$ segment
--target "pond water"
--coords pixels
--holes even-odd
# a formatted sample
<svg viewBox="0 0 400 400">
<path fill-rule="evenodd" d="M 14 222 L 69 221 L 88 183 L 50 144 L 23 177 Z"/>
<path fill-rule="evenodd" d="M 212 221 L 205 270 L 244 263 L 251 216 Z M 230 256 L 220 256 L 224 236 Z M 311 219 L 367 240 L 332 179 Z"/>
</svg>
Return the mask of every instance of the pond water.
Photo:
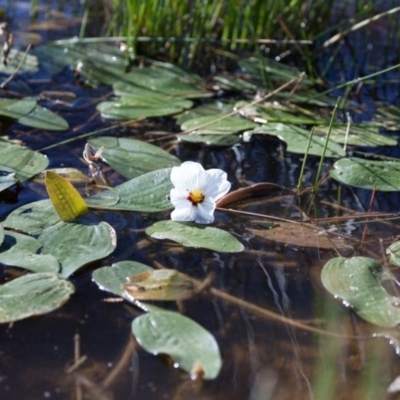
<svg viewBox="0 0 400 400">
<path fill-rule="evenodd" d="M 341 251 L 344 256 L 364 255 L 382 259 L 381 246 L 387 247 L 400 233 L 398 220 L 361 223 L 355 218 L 345 217 L 354 213 L 379 212 L 398 213 L 399 194 L 377 192 L 370 208 L 371 191 L 342 187 L 339 196 L 339 183 L 326 178 L 314 198 L 307 192 L 300 195 L 284 191 L 241 202 L 234 208 L 248 214 L 217 210 L 215 225 L 232 233 L 245 245 L 245 252 L 232 254 L 190 248 L 150 239 L 143 230 L 156 221 L 168 219 L 170 213 L 97 212 L 117 230 L 118 248 L 107 258 L 89 265 L 71 277 L 77 291 L 65 305 L 51 313 L 0 326 L 0 400 L 55 399 L 252 399 L 382 399 L 399 398 L 387 393 L 388 386 L 400 373 L 399 357 L 393 344 L 399 339 L 397 330 L 384 330 L 365 322 L 325 291 L 320 280 L 321 267 L 337 254 L 334 249 L 318 245 L 303 245 L 304 230 L 292 228 L 280 241 L 258 234 L 260 218 L 255 213 L 293 220 L 333 218 L 319 226 L 320 231 L 329 230 L 344 238 L 350 247 Z M 94 269 L 123 260 L 132 260 L 156 267 L 173 268 L 201 281 L 212 276 L 212 291 L 206 290 L 184 302 L 161 303 L 162 308 L 179 311 L 197 322 L 214 335 L 220 347 L 223 363 L 221 371 L 216 380 L 192 381 L 188 374 L 174 367 L 168 358 L 147 353 L 133 339 L 130 326 L 133 318 L 143 313 L 130 304 L 107 301 L 112 295 L 99 289 L 92 279 Z M 296 188 L 303 157 L 286 151 L 283 142 L 260 135 L 249 142 L 229 147 L 192 146 L 159 141 L 182 161 L 191 160 L 199 162 L 206 168 L 222 168 L 235 189 L 259 182 L 272 182 L 287 188 Z M 69 120 L 70 131 L 50 133 L 14 124 L 1 132 L 37 151 L 67 139 L 113 124 L 94 113 L 97 99 L 111 93 L 109 86 L 96 89 L 83 87 L 71 68 L 66 68 L 54 76 L 39 73 L 24 79 L 34 95 L 47 91 L 63 91 L 75 94 L 76 98 L 66 104 L 47 100 L 42 103 Z M 340 54 L 327 73 L 330 82 L 345 81 L 394 64 L 398 58 L 398 47 L 390 54 L 381 39 L 385 32 L 385 26 L 372 25 L 367 32 L 354 34 L 342 43 Z M 368 119 L 379 100 L 395 104 L 399 101 L 399 72 L 395 71 L 362 88 L 355 100 L 364 112 L 352 114 L 356 122 Z M 82 139 L 44 150 L 50 161 L 50 168 L 73 167 L 87 173 L 87 167 L 81 158 L 86 140 Z M 21 205 L 48 197 L 42 181 L 28 181 L 20 189 L 10 191 L 0 205 L 0 221 Z M 106 134 L 119 137 L 156 138 L 149 131 L 177 130 L 169 118 L 159 118 L 131 127 L 116 127 Z M 29 24 L 29 2 L 13 2 L 12 27 L 23 30 L 36 29 Z M 38 31 L 45 41 L 76 35 L 80 26 L 71 22 L 61 30 L 43 28 Z M 310 157 L 307 163 L 303 187 L 313 186 L 320 158 Z M 23 273 L 18 269 L 0 268 L 0 278 L 3 283 Z M 398 146 L 368 150 L 378 154 L 399 157 Z M 105 176 L 114 186 L 124 181 L 120 175 L 105 167 Z M 86 360 L 75 371 L 70 371 L 77 347 Z M 331 52 L 327 49 L 316 63 L 321 70 L 328 62 Z M 329 159 L 323 166 L 326 174 L 332 163 Z M 66 12 L 71 16 L 75 9 L 72 5 Z M 358 46 L 367 39 L 368 47 Z"/>
</svg>

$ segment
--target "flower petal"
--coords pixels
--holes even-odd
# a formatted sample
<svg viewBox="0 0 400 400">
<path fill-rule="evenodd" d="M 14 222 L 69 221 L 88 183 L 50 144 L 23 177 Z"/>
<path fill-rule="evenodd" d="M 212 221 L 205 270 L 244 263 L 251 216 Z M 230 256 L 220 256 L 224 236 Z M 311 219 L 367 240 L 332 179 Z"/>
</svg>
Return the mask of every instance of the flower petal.
<svg viewBox="0 0 400 400">
<path fill-rule="evenodd" d="M 172 211 L 171 216 L 171 220 L 178 221 L 191 221 L 195 220 L 196 207 L 194 206 L 189 202 L 183 206 L 181 206 L 176 208 Z"/>
<path fill-rule="evenodd" d="M 223 171 L 219 169 L 212 169 L 205 171 L 208 176 L 206 185 L 203 189 L 206 195 L 210 197 L 215 201 L 216 201 L 226 194 L 230 189 L 231 185 L 227 178 L 227 174 Z"/>
<path fill-rule="evenodd" d="M 203 182 L 203 176 L 206 172 L 200 163 L 192 162 L 192 161 L 188 161 L 181 164 L 181 166 L 172 168 L 170 179 L 175 188 L 181 192 L 187 192 L 199 186 L 199 182 Z"/>
<path fill-rule="evenodd" d="M 214 222 L 214 218 L 215 202 L 211 199 L 209 199 L 197 205 L 196 210 L 194 221 L 198 223 L 204 224 L 208 224 Z"/>
</svg>

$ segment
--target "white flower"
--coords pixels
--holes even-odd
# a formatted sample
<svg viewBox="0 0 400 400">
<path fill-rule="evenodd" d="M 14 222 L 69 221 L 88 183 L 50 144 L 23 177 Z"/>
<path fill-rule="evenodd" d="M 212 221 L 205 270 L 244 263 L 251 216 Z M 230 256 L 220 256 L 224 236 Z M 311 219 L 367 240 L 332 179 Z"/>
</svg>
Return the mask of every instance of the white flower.
<svg viewBox="0 0 400 400">
<path fill-rule="evenodd" d="M 189 161 L 183 163 L 178 167 L 173 167 L 170 178 L 174 187 L 170 193 L 170 199 L 175 208 L 171 215 L 171 219 L 177 221 L 194 221 L 198 223 L 208 224 L 214 221 L 214 212 L 216 205 L 216 201 L 226 194 L 232 185 L 227 180 L 227 174 L 223 171 L 219 169 L 214 169 L 204 170 L 201 164 Z"/>
</svg>

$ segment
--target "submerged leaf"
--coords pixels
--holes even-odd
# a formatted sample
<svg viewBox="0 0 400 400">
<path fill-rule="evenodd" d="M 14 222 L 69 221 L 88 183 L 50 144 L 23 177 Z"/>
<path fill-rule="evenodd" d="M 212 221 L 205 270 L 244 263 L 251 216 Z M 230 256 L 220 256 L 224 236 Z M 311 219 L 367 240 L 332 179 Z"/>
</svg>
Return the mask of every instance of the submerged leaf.
<svg viewBox="0 0 400 400">
<path fill-rule="evenodd" d="M 193 223 L 167 220 L 157 222 L 146 229 L 146 233 L 150 236 L 156 239 L 167 239 L 175 241 L 186 247 L 198 247 L 205 248 L 216 251 L 233 253 L 234 252 L 240 252 L 244 250 L 243 245 L 232 235 L 228 232 L 217 228 L 200 225 Z"/>
<path fill-rule="evenodd" d="M 116 235 L 114 229 L 104 221 L 96 224 L 86 225 L 81 223 L 69 222 L 62 222 L 54 226 L 51 226 L 45 229 L 38 239 L 43 246 L 41 254 L 50 254 L 57 258 L 61 265 L 61 270 L 60 274 L 64 277 L 67 278 L 77 270 L 90 262 L 104 258 L 112 252 L 116 246 Z"/>
<path fill-rule="evenodd" d="M 103 147 L 102 156 L 110 166 L 122 175 L 128 178 L 133 178 L 158 169 L 167 168 L 180 165 L 181 163 L 179 159 L 162 149 L 158 147 L 140 140 L 125 138 L 118 138 L 107 136 L 91 139 L 88 142 L 97 148 Z"/>
<path fill-rule="evenodd" d="M 46 171 L 45 178 L 47 192 L 54 207 L 57 213 L 63 221 L 71 221 L 84 214 L 89 210 L 85 202 L 77 190 L 73 187 L 71 183 L 56 173 L 51 171 Z"/>
<path fill-rule="evenodd" d="M 353 257 L 348 259 L 340 257 L 336 257 L 328 261 L 323 268 L 321 275 L 322 282 L 326 289 L 332 294 L 342 299 L 346 304 L 353 308 L 358 315 L 369 322 L 384 327 L 393 327 L 400 323 L 400 307 L 399 309 L 400 298 L 389 295 L 382 286 L 382 282 L 383 268 L 379 263 L 372 259 L 365 257 Z"/>
<path fill-rule="evenodd" d="M 384 191 L 400 191 L 400 162 L 392 161 L 374 161 L 353 157 L 341 159 L 335 162 L 330 172 L 330 176 L 341 183 L 348 185 L 365 189 Z"/>
<path fill-rule="evenodd" d="M 50 272 L 57 273 L 59 270 L 59 264 L 56 258 L 51 255 L 36 254 L 41 245 L 39 241 L 32 237 L 15 232 L 7 231 L 3 242 L 0 246 L 0 263 L 11 266 L 23 268 L 35 272 Z"/>
<path fill-rule="evenodd" d="M 171 168 L 164 168 L 166 169 L 157 170 L 140 176 L 124 183 L 111 190 L 103 192 L 90 198 L 93 200 L 109 194 L 119 196 L 120 200 L 117 204 L 111 205 L 106 205 L 102 204 L 99 208 L 113 210 L 137 211 L 144 212 L 157 212 L 166 211 L 172 209 L 173 207 L 168 198 L 170 191 L 173 186 L 170 179 Z M 91 204 L 92 208 L 97 206 Z"/>
<path fill-rule="evenodd" d="M 22 146 L 0 139 L 0 161 L 1 165 L 12 169 L 16 172 L 16 178 L 21 181 L 25 181 L 46 168 L 48 164 L 48 160 L 46 156 Z"/>
<path fill-rule="evenodd" d="M 174 270 L 162 269 L 163 270 L 146 271 L 129 277 L 127 282 L 123 286 L 125 297 L 131 298 L 134 300 L 164 300 L 168 301 L 181 300 L 189 298 L 193 295 L 194 287 L 192 280 L 184 274 Z"/>
<path fill-rule="evenodd" d="M 53 273 L 34 273 L 17 278 L 0 286 L 0 323 L 6 323 L 23 319 L 35 315 L 45 314 L 58 308 L 64 304 L 74 292 L 74 286 L 68 281 Z"/>
<path fill-rule="evenodd" d="M 212 379 L 216 378 L 222 366 L 222 362 L 218 345 L 215 339 L 208 331 L 192 320 L 178 313 L 167 311 L 156 311 L 134 318 L 132 325 L 132 332 L 139 343 L 145 350 L 154 354 L 168 354 L 180 368 L 193 375 L 199 375 L 207 379 Z"/>
</svg>

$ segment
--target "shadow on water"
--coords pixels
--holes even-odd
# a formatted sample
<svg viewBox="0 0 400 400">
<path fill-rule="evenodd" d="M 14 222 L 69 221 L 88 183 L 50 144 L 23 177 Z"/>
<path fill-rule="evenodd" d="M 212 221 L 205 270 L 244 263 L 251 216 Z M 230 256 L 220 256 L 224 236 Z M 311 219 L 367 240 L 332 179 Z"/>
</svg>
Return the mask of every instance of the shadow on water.
<svg viewBox="0 0 400 400">
<path fill-rule="evenodd" d="M 364 322 L 325 292 L 320 281 L 320 271 L 325 262 L 336 255 L 333 248 L 304 245 L 303 232 L 292 230 L 280 239 L 257 234 L 259 218 L 217 210 L 216 226 L 229 230 L 245 244 L 246 251 L 234 255 L 187 248 L 149 239 L 143 230 L 155 221 L 168 218 L 168 214 L 100 213 L 118 232 L 118 248 L 108 259 L 91 264 L 72 277 L 77 292 L 63 307 L 52 313 L 0 326 L 0 398 L 4 400 L 25 399 L 224 399 L 278 400 L 295 399 L 378 399 L 395 398 L 387 393 L 388 385 L 400 374 L 399 361 L 394 345 L 399 339 L 397 330 L 385 331 Z M 193 381 L 186 373 L 174 368 L 168 357 L 151 355 L 140 348 L 130 333 L 131 320 L 142 313 L 131 305 L 109 301 L 110 295 L 99 290 L 90 278 L 93 269 L 122 260 L 133 260 L 153 266 L 173 268 L 199 280 L 212 276 L 212 290 L 207 289 L 190 299 L 177 304 L 165 303 L 163 307 L 178 310 L 209 330 L 216 338 L 222 352 L 223 366 L 217 379 L 203 382 Z M 305 215 L 338 219 L 325 227 L 348 239 L 351 247 L 345 251 L 348 255 L 363 254 L 381 258 L 380 237 L 387 246 L 400 232 L 399 222 L 369 222 L 362 247 L 359 243 L 366 226 L 350 219 L 339 220 L 349 212 L 367 212 L 371 191 L 342 188 L 341 205 L 337 202 L 338 184 L 331 180 L 323 183 L 313 203 L 307 196 L 278 194 L 240 203 L 237 210 L 299 220 Z M 174 150 L 181 160 L 197 160 L 206 168 L 218 167 L 226 171 L 235 188 L 256 182 L 273 182 L 288 188 L 296 187 L 302 158 L 285 152 L 282 143 L 261 137 L 231 148 L 200 148 L 179 144 Z M 52 80 L 49 76 L 31 77 L 27 81 L 35 95 L 46 89 L 72 91 L 77 97 L 71 108 L 59 107 L 58 111 L 68 120 L 72 129 L 63 139 L 97 129 L 106 123 L 99 116 L 88 119 L 96 112 L 92 100 L 109 93 L 110 88 L 84 89 L 71 70 L 65 69 Z M 19 193 L 9 193 L 0 207 L 1 220 L 20 205 L 48 197 L 43 184 L 30 180 Z M 47 150 L 51 167 L 67 166 L 85 170 L 85 164 L 80 160 L 85 140 Z M 35 150 L 59 142 L 59 134 L 41 134 L 19 124 L 4 132 Z M 369 61 L 374 54 L 366 52 L 350 37 L 344 46 L 343 53 L 326 76 L 330 79 L 342 78 L 341 71 L 346 73 L 345 80 L 354 78 L 354 69 L 340 70 L 340 61 L 356 60 L 361 53 Z M 399 194 L 376 194 L 372 211 L 394 212 L 398 210 Z M 381 82 L 375 90 L 381 101 L 394 101 L 399 89 L 398 75 L 396 84 Z M 142 128 L 117 128 L 109 134 L 147 139 Z M 309 158 L 305 186 L 313 185 L 319 160 Z M 16 269 L 2 268 L 0 278 L 3 283 L 21 273 Z M 28 19 L 28 2 L 16 2 L 20 8 L 12 17 L 18 19 L 21 12 Z M 75 369 L 70 368 L 77 350 L 87 359 Z M 359 100 L 372 107 L 371 91 L 366 88 Z M 75 35 L 78 28 L 71 23 L 62 32 L 63 37 Z M 45 40 L 59 38 L 61 32 L 51 28 Z M 108 171 L 108 177 L 115 185 L 123 180 L 115 173 Z M 165 129 L 163 119 L 158 119 L 152 129 Z M 378 41 L 373 44 L 375 53 L 380 50 Z M 323 65 L 327 53 L 318 61 Z M 367 75 L 365 69 L 356 74 Z"/>
</svg>

